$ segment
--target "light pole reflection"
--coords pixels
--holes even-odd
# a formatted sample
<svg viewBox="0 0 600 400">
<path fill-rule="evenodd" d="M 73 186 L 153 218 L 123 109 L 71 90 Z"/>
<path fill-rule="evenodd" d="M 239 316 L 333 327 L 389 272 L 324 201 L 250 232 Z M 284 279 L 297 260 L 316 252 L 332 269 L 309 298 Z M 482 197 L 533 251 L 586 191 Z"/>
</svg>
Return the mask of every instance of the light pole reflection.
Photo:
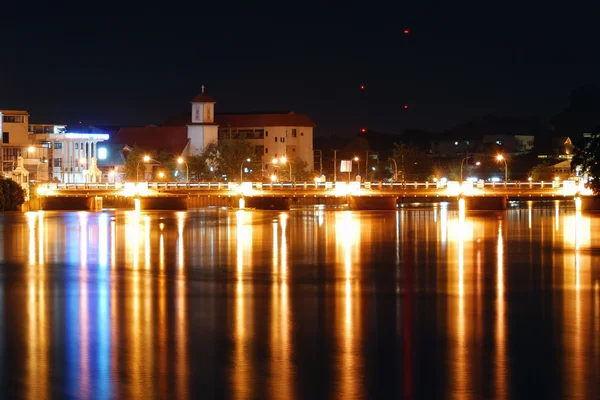
<svg viewBox="0 0 600 400">
<path fill-rule="evenodd" d="M 252 315 L 247 315 L 247 312 L 252 309 L 251 304 L 246 304 L 246 296 L 250 297 L 252 293 L 246 293 L 244 279 L 245 269 L 252 266 L 251 254 L 252 236 L 251 213 L 243 210 L 236 211 L 236 235 L 235 240 L 237 253 L 235 307 L 234 360 L 232 371 L 232 380 L 234 383 L 234 398 L 241 399 L 251 398 L 251 364 L 249 358 L 248 342 L 252 334 Z M 232 237 L 229 241 L 233 241 Z"/>
<path fill-rule="evenodd" d="M 500 218 L 498 221 L 497 246 L 497 265 L 496 288 L 496 352 L 495 356 L 496 360 L 496 392 L 499 398 L 506 398 L 507 394 L 507 368 L 505 342 L 506 342 L 505 331 L 505 319 L 504 276 L 504 249 L 503 226 L 503 222 Z"/>
<path fill-rule="evenodd" d="M 360 242 L 361 224 L 357 216 L 350 211 L 336 213 L 336 237 L 337 249 L 336 264 L 343 263 L 342 278 L 343 307 L 336 307 L 336 316 L 341 313 L 342 317 L 335 326 L 341 338 L 341 358 L 339 377 L 339 390 L 340 398 L 359 398 L 360 380 L 356 378 L 362 375 L 358 346 L 360 334 L 360 323 L 354 318 L 360 314 L 358 300 L 360 299 L 357 279 L 355 275 L 354 267 L 360 265 Z"/>
<path fill-rule="evenodd" d="M 288 214 L 282 213 L 277 221 L 273 221 L 273 277 L 271 299 L 270 347 L 272 355 L 270 388 L 272 397 L 289 399 L 293 398 L 292 360 L 291 355 L 290 330 L 290 311 L 288 287 L 287 258 L 287 226 Z M 281 230 L 281 240 L 277 239 Z M 277 249 L 280 242 L 281 250 Z"/>
</svg>

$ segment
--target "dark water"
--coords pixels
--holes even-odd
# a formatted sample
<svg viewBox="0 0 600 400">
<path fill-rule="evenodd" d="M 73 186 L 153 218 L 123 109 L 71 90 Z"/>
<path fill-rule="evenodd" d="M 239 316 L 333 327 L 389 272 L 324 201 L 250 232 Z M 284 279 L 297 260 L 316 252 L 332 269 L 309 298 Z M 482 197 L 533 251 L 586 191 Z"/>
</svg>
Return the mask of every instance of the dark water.
<svg viewBox="0 0 600 400">
<path fill-rule="evenodd" d="M 502 213 L 463 213 L 440 206 L 385 212 L 355 212 L 312 209 L 278 212 L 209 210 L 190 212 L 137 213 L 133 212 L 0 214 L 0 392 L 2 398 L 274 398 L 297 399 L 330 398 L 600 398 L 600 214 L 583 214 L 554 203 L 531 209 L 526 203 Z"/>
</svg>

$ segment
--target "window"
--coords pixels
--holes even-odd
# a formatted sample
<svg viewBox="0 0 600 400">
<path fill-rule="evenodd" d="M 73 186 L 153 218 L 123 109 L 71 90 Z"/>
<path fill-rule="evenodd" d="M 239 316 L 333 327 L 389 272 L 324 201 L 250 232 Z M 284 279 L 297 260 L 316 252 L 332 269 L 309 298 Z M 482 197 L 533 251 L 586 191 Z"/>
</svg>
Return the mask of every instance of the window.
<svg viewBox="0 0 600 400">
<path fill-rule="evenodd" d="M 62 149 L 62 143 L 60 142 L 54 142 L 54 149 Z"/>
<path fill-rule="evenodd" d="M 274 142 L 277 142 L 277 137 L 274 137 Z"/>
<path fill-rule="evenodd" d="M 300 136 L 304 136 L 304 133 L 302 132 L 301 131 Z"/>
<path fill-rule="evenodd" d="M 3 116 L 3 122 L 14 123 L 23 123 L 24 121 L 24 116 L 20 115 L 21 116 Z"/>
<path fill-rule="evenodd" d="M 265 131 L 265 137 L 268 137 L 268 131 Z"/>
<path fill-rule="evenodd" d="M 265 154 L 268 154 L 268 148 L 265 148 Z"/>
<path fill-rule="evenodd" d="M 2 137 L 2 141 L 4 144 L 8 144 L 9 142 L 9 132 L 3 132 Z"/>
<path fill-rule="evenodd" d="M 280 142 L 283 142 L 281 143 L 285 142 L 285 138 L 283 137 L 281 137 L 280 140 Z"/>
<path fill-rule="evenodd" d="M 295 138 L 297 137 L 297 129 L 292 129 L 292 137 Z"/>
<path fill-rule="evenodd" d="M 75 150 L 78 150 L 78 143 L 75 143 Z"/>
<path fill-rule="evenodd" d="M 62 159 L 60 158 L 54 158 L 53 165 L 55 167 L 61 167 L 62 165 Z"/>
</svg>

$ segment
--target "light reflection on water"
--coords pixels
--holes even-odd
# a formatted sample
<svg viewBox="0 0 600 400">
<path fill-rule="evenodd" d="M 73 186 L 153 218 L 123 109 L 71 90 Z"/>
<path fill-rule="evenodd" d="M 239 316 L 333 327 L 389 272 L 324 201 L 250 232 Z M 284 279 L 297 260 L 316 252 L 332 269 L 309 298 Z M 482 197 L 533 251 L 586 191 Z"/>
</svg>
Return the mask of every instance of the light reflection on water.
<svg viewBox="0 0 600 400">
<path fill-rule="evenodd" d="M 0 390 L 9 397 L 183 398 L 187 397 L 282 398 L 353 398 L 369 396 L 401 397 L 507 398 L 516 393 L 529 393 L 538 398 L 597 397 L 600 365 L 600 215 L 582 213 L 557 202 L 546 208 L 527 203 L 503 213 L 472 213 L 443 204 L 423 209 L 400 209 L 395 212 L 361 212 L 302 209 L 286 212 L 203 210 L 194 212 L 38 213 L 0 214 L 0 344 L 2 351 Z"/>
</svg>

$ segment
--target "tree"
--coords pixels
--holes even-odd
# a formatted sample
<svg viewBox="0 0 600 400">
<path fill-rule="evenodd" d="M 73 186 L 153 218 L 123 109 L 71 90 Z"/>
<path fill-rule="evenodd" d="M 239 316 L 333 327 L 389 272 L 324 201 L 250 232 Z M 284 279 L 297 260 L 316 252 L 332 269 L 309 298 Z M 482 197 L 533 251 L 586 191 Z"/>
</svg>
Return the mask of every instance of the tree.
<svg viewBox="0 0 600 400">
<path fill-rule="evenodd" d="M 586 185 L 596 195 L 600 195 L 600 133 L 595 133 L 589 141 L 581 144 L 576 148 L 576 152 L 572 160 L 572 169 L 580 169 L 583 173 L 588 175 L 588 181 Z"/>
<path fill-rule="evenodd" d="M 428 177 L 431 173 L 432 167 L 431 161 L 427 155 L 417 146 L 412 143 L 395 143 L 391 158 L 395 160 L 398 168 L 398 178 L 400 181 L 411 180 Z"/>
<path fill-rule="evenodd" d="M 4 201 L 0 201 L 0 211 L 15 211 L 25 202 L 25 198 L 26 194 L 24 189 L 16 182 L 10 179 L 6 179 L 0 178 L 0 197 Z"/>
<path fill-rule="evenodd" d="M 555 174 L 551 166 L 546 162 L 533 166 L 529 172 L 529 176 L 531 177 L 533 181 L 550 181 L 554 178 Z"/>
<path fill-rule="evenodd" d="M 279 180 L 288 180 L 290 175 L 290 163 L 292 169 L 291 173 L 293 181 L 307 181 L 311 180 L 311 174 L 307 171 L 308 163 L 300 158 L 296 157 L 287 160 L 289 161 L 279 165 Z"/>
<path fill-rule="evenodd" d="M 128 153 L 126 158 L 125 167 L 124 165 L 125 173 L 125 179 L 129 181 L 137 181 L 138 177 L 145 177 L 145 167 L 143 159 L 144 155 L 149 155 L 149 153 L 145 152 L 137 146 L 134 146 Z"/>
<path fill-rule="evenodd" d="M 206 164 L 220 177 L 224 176 L 230 181 L 237 181 L 240 175 L 240 171 L 244 166 L 253 171 L 252 176 L 260 175 L 262 170 L 261 160 L 262 154 L 259 155 L 255 153 L 255 148 L 246 139 L 234 139 L 224 138 L 215 143 L 208 145 L 203 154 L 206 160 Z"/>
<path fill-rule="evenodd" d="M 153 178 L 155 178 L 154 174 L 160 172 L 164 172 L 167 180 L 174 179 L 174 173 L 177 167 L 175 154 L 164 151 L 158 153 L 155 151 L 147 152 L 135 145 L 127 154 L 125 165 L 125 178 L 130 181 L 144 180 L 146 178 L 147 164 L 143 159 L 146 155 L 150 157 L 149 165 L 160 165 L 160 168 L 157 168 L 156 173 L 153 168 Z"/>
</svg>

